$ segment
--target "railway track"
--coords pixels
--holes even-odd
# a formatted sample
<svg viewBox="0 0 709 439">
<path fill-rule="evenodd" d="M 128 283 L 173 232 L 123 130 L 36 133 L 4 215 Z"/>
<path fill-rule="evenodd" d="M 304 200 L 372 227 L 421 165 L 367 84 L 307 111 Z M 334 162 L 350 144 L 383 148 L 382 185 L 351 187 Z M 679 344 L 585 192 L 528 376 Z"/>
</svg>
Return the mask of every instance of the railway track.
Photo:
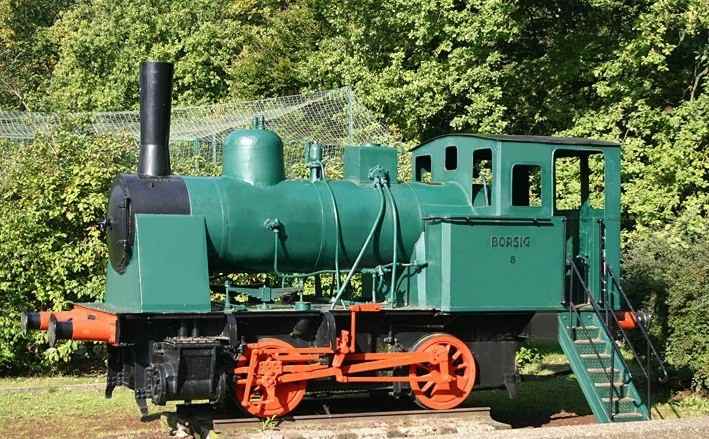
<svg viewBox="0 0 709 439">
<path fill-rule="evenodd" d="M 250 417 L 233 417 L 233 414 L 216 412 L 208 405 L 188 405 L 178 406 L 176 415 L 179 423 L 186 425 L 199 436 L 206 437 L 208 432 L 224 433 L 227 438 L 249 437 L 268 431 L 278 431 L 284 434 L 291 433 L 298 437 L 336 437 L 342 433 L 351 438 L 381 436 L 429 437 L 441 434 L 459 433 L 464 434 L 510 428 L 491 419 L 489 407 L 470 407 L 445 410 L 421 410 L 412 405 L 383 400 L 375 404 L 356 399 L 328 405 L 311 400 L 297 414 L 281 418 L 261 419 Z"/>
<path fill-rule="evenodd" d="M 462 408 L 447 410 L 413 410 L 381 411 L 346 413 L 338 413 L 307 415 L 298 415 L 279 419 L 280 424 L 289 423 L 317 421 L 333 421 L 337 423 L 345 423 L 351 421 L 357 421 L 367 419 L 382 419 L 395 417 L 422 416 L 430 418 L 439 417 L 446 415 L 464 415 L 468 414 L 489 415 L 490 411 L 490 407 L 476 407 L 472 408 Z M 245 426 L 252 425 L 257 426 L 263 423 L 262 419 L 254 418 L 230 418 L 225 419 L 214 419 L 213 424 L 217 432 L 220 427 L 231 426 Z"/>
</svg>

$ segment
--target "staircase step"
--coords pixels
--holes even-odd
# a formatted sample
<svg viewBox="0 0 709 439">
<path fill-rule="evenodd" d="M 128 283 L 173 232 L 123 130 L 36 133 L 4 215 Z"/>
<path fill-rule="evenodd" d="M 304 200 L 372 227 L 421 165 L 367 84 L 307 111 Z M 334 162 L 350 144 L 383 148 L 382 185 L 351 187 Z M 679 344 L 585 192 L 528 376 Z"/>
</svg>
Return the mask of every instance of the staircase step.
<svg viewBox="0 0 709 439">
<path fill-rule="evenodd" d="M 602 339 L 598 338 L 594 338 L 589 340 L 588 338 L 584 338 L 582 339 L 578 339 L 573 342 L 578 345 L 591 344 L 606 344 L 606 341 Z"/>
<path fill-rule="evenodd" d="M 610 360 L 610 354 L 606 353 L 597 354 L 593 353 L 588 353 L 590 354 L 580 354 L 581 359 L 592 359 L 599 358 L 606 359 Z"/>
<path fill-rule="evenodd" d="M 586 371 L 593 382 L 596 383 L 608 382 L 610 377 L 610 369 L 598 368 L 587 368 Z M 623 380 L 623 370 L 616 369 L 613 374 L 615 381 L 619 381 Z"/>
<path fill-rule="evenodd" d="M 599 389 L 608 389 L 610 386 L 610 382 L 605 381 L 607 382 L 596 382 L 595 381 L 594 386 Z M 627 384 L 622 381 L 617 381 L 612 384 L 616 388 L 621 388 Z"/>
<path fill-rule="evenodd" d="M 576 340 L 575 339 L 574 344 L 578 353 L 581 354 L 603 354 L 607 353 L 608 347 L 608 343 L 603 340 L 597 339 L 592 340 L 584 339 Z"/>
<path fill-rule="evenodd" d="M 585 353 L 579 355 L 581 359 L 586 366 L 587 369 L 592 368 L 602 368 L 607 369 L 610 373 L 611 359 L 611 355 L 607 353 L 598 354 L 594 353 Z M 616 354 L 614 361 L 614 369 L 620 369 L 623 367 L 623 363 L 620 360 Z"/>
<path fill-rule="evenodd" d="M 591 325 L 584 326 L 577 326 L 572 329 L 575 334 L 575 338 L 579 340 L 584 339 L 589 339 L 587 338 L 595 339 L 599 338 L 601 332 L 600 327 Z"/>
<path fill-rule="evenodd" d="M 622 382 L 615 382 L 612 391 L 615 399 L 629 397 L 628 392 L 628 388 L 626 384 Z M 611 391 L 610 383 L 606 382 L 602 382 L 598 383 L 594 383 L 594 387 L 596 392 L 600 397 L 604 396 L 608 397 Z"/>
<path fill-rule="evenodd" d="M 644 415 L 638 412 L 630 412 L 626 413 L 618 413 L 613 416 L 613 422 L 623 422 L 640 421 L 645 420 Z"/>
<path fill-rule="evenodd" d="M 613 398 L 613 403 L 615 410 L 619 413 L 630 413 L 635 412 L 639 404 L 635 399 L 628 397 L 618 398 L 620 399 Z M 610 403 L 610 398 L 604 396 L 601 400 L 607 410 L 607 408 Z"/>
</svg>

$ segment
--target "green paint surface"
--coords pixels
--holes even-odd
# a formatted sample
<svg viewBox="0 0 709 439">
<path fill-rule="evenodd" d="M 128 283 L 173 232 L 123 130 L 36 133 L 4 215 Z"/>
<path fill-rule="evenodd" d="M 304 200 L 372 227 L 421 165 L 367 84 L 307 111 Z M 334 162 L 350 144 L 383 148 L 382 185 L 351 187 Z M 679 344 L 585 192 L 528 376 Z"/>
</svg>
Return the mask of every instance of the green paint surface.
<svg viewBox="0 0 709 439">
<path fill-rule="evenodd" d="M 600 225 L 605 223 L 607 263 L 619 275 L 619 148 L 581 139 L 525 138 L 493 138 L 484 136 L 452 135 L 431 140 L 412 151 L 413 159 L 430 156 L 431 181 L 389 182 L 398 219 L 397 250 L 399 262 L 417 264 L 413 267 L 400 267 L 396 295 L 388 306 L 468 312 L 480 311 L 563 310 L 567 259 L 583 260 L 592 294 L 599 296 L 601 259 Z M 394 250 L 394 208 L 386 196 L 383 218 L 376 222 L 383 195 L 369 178 L 369 171 L 376 166 L 396 175 L 396 150 L 366 145 L 345 148 L 346 179 L 334 181 L 282 180 L 281 176 L 282 142 L 269 130 L 240 130 L 230 136 L 225 155 L 225 175 L 217 177 L 184 177 L 190 200 L 191 216 L 139 216 L 135 250 L 125 276 L 109 271 L 108 304 L 117 308 L 137 308 L 144 311 L 209 311 L 208 274 L 216 272 L 273 272 L 276 255 L 279 271 L 304 273 L 335 268 L 336 256 L 343 272 L 351 267 L 374 223 L 378 224 L 371 243 L 365 248 L 359 269 L 372 269 L 392 262 Z M 603 156 L 605 209 L 593 209 L 585 203 L 577 210 L 566 211 L 555 208 L 555 158 L 572 154 Z M 537 167 L 538 196 L 533 206 L 519 205 L 520 188 L 513 189 L 517 166 Z M 489 152 L 490 164 L 489 203 L 475 192 L 473 161 L 480 150 Z M 387 292 L 380 288 L 375 295 L 383 301 Z M 278 235 L 267 225 L 278 221 Z M 371 281 L 366 296 L 371 297 Z"/>
<path fill-rule="evenodd" d="M 138 214 L 136 218 L 136 232 L 133 256 L 124 273 L 119 275 L 108 264 L 108 275 L 106 301 L 107 308 L 126 312 L 210 312 L 209 287 L 204 219 L 198 216 L 178 215 L 160 215 Z"/>
<path fill-rule="evenodd" d="M 554 219 L 551 223 L 521 224 L 515 221 L 477 222 L 462 224 L 443 222 L 427 226 L 428 245 L 437 257 L 427 272 L 427 296 L 429 304 L 446 311 L 505 310 L 550 310 L 559 309 L 563 294 L 564 254 L 564 225 L 562 219 Z M 440 293 L 434 291 L 439 285 Z"/>
</svg>

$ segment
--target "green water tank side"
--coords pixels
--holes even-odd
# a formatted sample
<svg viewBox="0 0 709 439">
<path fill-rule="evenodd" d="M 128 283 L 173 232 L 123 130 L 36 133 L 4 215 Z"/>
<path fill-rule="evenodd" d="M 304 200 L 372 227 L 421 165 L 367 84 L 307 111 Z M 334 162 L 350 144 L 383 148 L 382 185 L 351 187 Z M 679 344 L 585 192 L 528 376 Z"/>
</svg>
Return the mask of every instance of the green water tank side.
<svg viewBox="0 0 709 439">
<path fill-rule="evenodd" d="M 224 142 L 224 154 L 223 175 L 254 185 L 273 185 L 285 179 L 283 156 L 283 145 L 279 136 L 271 130 L 258 128 L 238 129 L 231 133 Z"/>
</svg>

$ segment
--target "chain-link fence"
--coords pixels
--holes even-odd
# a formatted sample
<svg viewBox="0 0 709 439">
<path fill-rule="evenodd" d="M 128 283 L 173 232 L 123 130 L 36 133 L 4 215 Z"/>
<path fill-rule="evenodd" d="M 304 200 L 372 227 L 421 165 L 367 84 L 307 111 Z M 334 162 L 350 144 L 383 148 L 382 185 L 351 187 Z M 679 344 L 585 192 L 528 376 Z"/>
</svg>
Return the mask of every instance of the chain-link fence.
<svg viewBox="0 0 709 439">
<path fill-rule="evenodd" d="M 302 160 L 303 145 L 307 140 L 323 144 L 325 160 L 340 157 L 342 146 L 349 144 L 370 143 L 390 144 L 393 140 L 386 127 L 376 120 L 373 114 L 358 102 L 350 87 L 326 91 L 249 101 L 240 101 L 202 106 L 173 108 L 170 133 L 171 153 L 176 159 L 199 156 L 216 164 L 221 163 L 223 142 L 228 134 L 235 129 L 249 127 L 254 116 L 260 115 L 265 117 L 267 126 L 279 134 L 284 141 L 286 169 L 291 169 L 291 165 Z M 30 142 L 37 134 L 49 134 L 60 125 L 63 113 L 0 112 L 0 138 L 20 142 Z M 82 128 L 97 134 L 127 135 L 139 140 L 139 113 L 135 111 L 85 113 L 73 115 L 86 121 Z"/>
</svg>

